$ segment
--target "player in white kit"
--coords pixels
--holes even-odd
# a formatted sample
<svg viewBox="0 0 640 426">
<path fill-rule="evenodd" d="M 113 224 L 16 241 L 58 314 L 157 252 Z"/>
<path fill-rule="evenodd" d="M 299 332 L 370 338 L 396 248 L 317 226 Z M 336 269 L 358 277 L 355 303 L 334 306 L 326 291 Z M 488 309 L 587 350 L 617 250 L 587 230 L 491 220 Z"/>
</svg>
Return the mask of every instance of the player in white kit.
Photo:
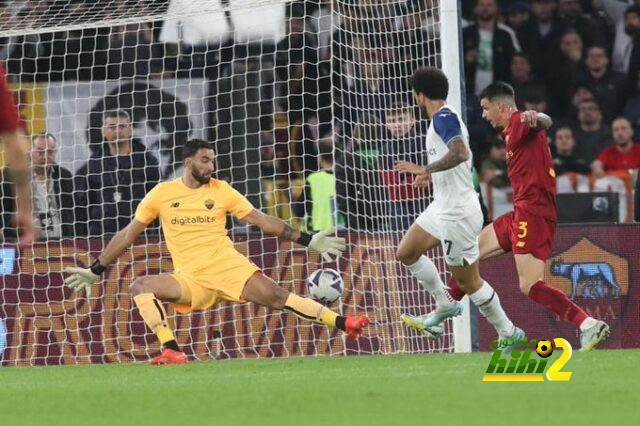
<svg viewBox="0 0 640 426">
<path fill-rule="evenodd" d="M 479 254 L 478 237 L 482 228 L 483 217 L 477 193 L 474 189 L 471 171 L 472 161 L 468 132 L 458 113 L 445 103 L 448 93 L 448 80 L 442 71 L 436 68 L 428 67 L 417 70 L 412 77 L 411 82 L 416 102 L 427 114 L 431 121 L 426 138 L 429 164 L 425 167 L 399 160 L 394 167 L 398 172 L 417 174 L 416 185 L 424 186 L 433 183 L 433 201 L 405 234 L 396 252 L 397 259 L 404 264 L 436 301 L 436 309 L 427 315 L 415 317 L 404 313 L 401 318 L 408 326 L 423 331 L 430 337 L 437 337 L 442 334 L 441 323 L 448 318 L 462 314 L 462 304 L 451 299 L 434 264 L 424 253 L 441 244 L 447 266 L 461 287 L 480 311 L 495 328 L 501 340 L 515 338 L 516 341 L 524 338 L 524 332 L 513 325 L 506 315 L 493 288 L 480 277 L 478 264 Z"/>
</svg>

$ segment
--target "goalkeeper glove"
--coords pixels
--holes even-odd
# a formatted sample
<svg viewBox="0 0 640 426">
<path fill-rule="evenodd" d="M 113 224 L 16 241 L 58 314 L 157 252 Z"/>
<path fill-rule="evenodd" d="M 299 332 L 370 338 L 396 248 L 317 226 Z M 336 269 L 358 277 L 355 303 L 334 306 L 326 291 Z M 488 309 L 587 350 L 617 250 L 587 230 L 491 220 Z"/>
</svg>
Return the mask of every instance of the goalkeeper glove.
<svg viewBox="0 0 640 426">
<path fill-rule="evenodd" d="M 339 257 L 346 248 L 345 239 L 341 237 L 331 236 L 328 234 L 333 234 L 336 230 L 325 230 L 312 235 L 308 244 L 308 247 L 314 250 L 322 255 L 325 261 L 330 262 L 334 260 L 331 256 L 332 255 Z M 303 234 L 304 236 L 308 238 L 308 234 Z"/>
<path fill-rule="evenodd" d="M 68 267 L 64 269 L 66 273 L 71 275 L 64 280 L 66 286 L 67 286 L 76 293 L 77 293 L 84 289 L 87 297 L 91 297 L 91 287 L 94 282 L 96 282 L 100 275 L 106 268 L 100 264 L 99 260 L 96 260 L 90 268 Z"/>
</svg>

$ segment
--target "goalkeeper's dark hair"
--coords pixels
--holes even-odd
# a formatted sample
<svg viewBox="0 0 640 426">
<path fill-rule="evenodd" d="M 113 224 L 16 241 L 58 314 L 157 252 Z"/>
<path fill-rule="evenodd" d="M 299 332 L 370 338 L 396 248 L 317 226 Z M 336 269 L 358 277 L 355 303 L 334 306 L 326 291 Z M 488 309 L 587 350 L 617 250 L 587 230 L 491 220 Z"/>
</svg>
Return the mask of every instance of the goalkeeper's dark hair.
<svg viewBox="0 0 640 426">
<path fill-rule="evenodd" d="M 209 142 L 199 139 L 192 139 L 187 141 L 183 147 L 182 153 L 183 155 L 183 160 L 186 160 L 187 158 L 191 158 L 201 149 L 213 149 L 213 145 Z"/>
<path fill-rule="evenodd" d="M 410 83 L 413 90 L 418 94 L 422 94 L 431 100 L 446 100 L 448 95 L 449 85 L 447 77 L 442 70 L 434 67 L 423 67 L 416 70 L 411 78 Z"/>
<path fill-rule="evenodd" d="M 497 99 L 507 99 L 513 102 L 515 101 L 515 93 L 513 88 L 509 83 L 498 81 L 491 84 L 484 89 L 482 91 L 479 96 L 479 99 L 487 99 L 490 103 Z"/>
</svg>

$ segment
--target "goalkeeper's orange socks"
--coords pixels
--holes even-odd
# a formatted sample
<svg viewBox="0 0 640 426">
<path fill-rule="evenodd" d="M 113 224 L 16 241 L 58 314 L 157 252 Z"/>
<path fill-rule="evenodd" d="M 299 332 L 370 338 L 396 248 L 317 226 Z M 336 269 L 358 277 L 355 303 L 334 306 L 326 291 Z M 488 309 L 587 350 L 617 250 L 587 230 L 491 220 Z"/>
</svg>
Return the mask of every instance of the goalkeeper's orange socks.
<svg viewBox="0 0 640 426">
<path fill-rule="evenodd" d="M 305 319 L 323 324 L 327 326 L 334 327 L 344 331 L 346 330 L 346 318 L 325 307 L 319 303 L 309 298 L 304 298 L 294 294 L 290 293 L 285 303 L 284 309 L 292 312 L 298 316 Z"/>
<path fill-rule="evenodd" d="M 167 320 L 167 314 L 161 302 L 155 297 L 153 293 L 142 293 L 133 297 L 134 302 L 138 308 L 141 316 L 146 324 L 150 329 L 156 335 L 163 346 L 176 351 L 180 351 L 173 332 L 169 326 Z"/>
</svg>

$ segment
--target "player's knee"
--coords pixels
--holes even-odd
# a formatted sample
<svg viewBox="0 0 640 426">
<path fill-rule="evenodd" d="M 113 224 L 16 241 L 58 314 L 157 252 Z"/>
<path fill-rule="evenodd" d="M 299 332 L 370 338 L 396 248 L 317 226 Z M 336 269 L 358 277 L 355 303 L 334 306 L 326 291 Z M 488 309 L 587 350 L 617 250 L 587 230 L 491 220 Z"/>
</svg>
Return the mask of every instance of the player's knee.
<svg viewBox="0 0 640 426">
<path fill-rule="evenodd" d="M 129 288 L 129 291 L 132 296 L 136 296 L 136 295 L 149 292 L 148 285 L 149 281 L 147 277 L 136 277 L 132 283 Z"/>
<path fill-rule="evenodd" d="M 482 283 L 475 279 L 469 278 L 456 278 L 456 283 L 459 289 L 466 293 L 473 293 L 480 288 Z"/>
<path fill-rule="evenodd" d="M 419 259 L 420 254 L 416 254 L 410 249 L 402 245 L 400 245 L 396 250 L 395 256 L 398 261 L 405 265 L 411 265 L 415 263 Z"/>
</svg>

